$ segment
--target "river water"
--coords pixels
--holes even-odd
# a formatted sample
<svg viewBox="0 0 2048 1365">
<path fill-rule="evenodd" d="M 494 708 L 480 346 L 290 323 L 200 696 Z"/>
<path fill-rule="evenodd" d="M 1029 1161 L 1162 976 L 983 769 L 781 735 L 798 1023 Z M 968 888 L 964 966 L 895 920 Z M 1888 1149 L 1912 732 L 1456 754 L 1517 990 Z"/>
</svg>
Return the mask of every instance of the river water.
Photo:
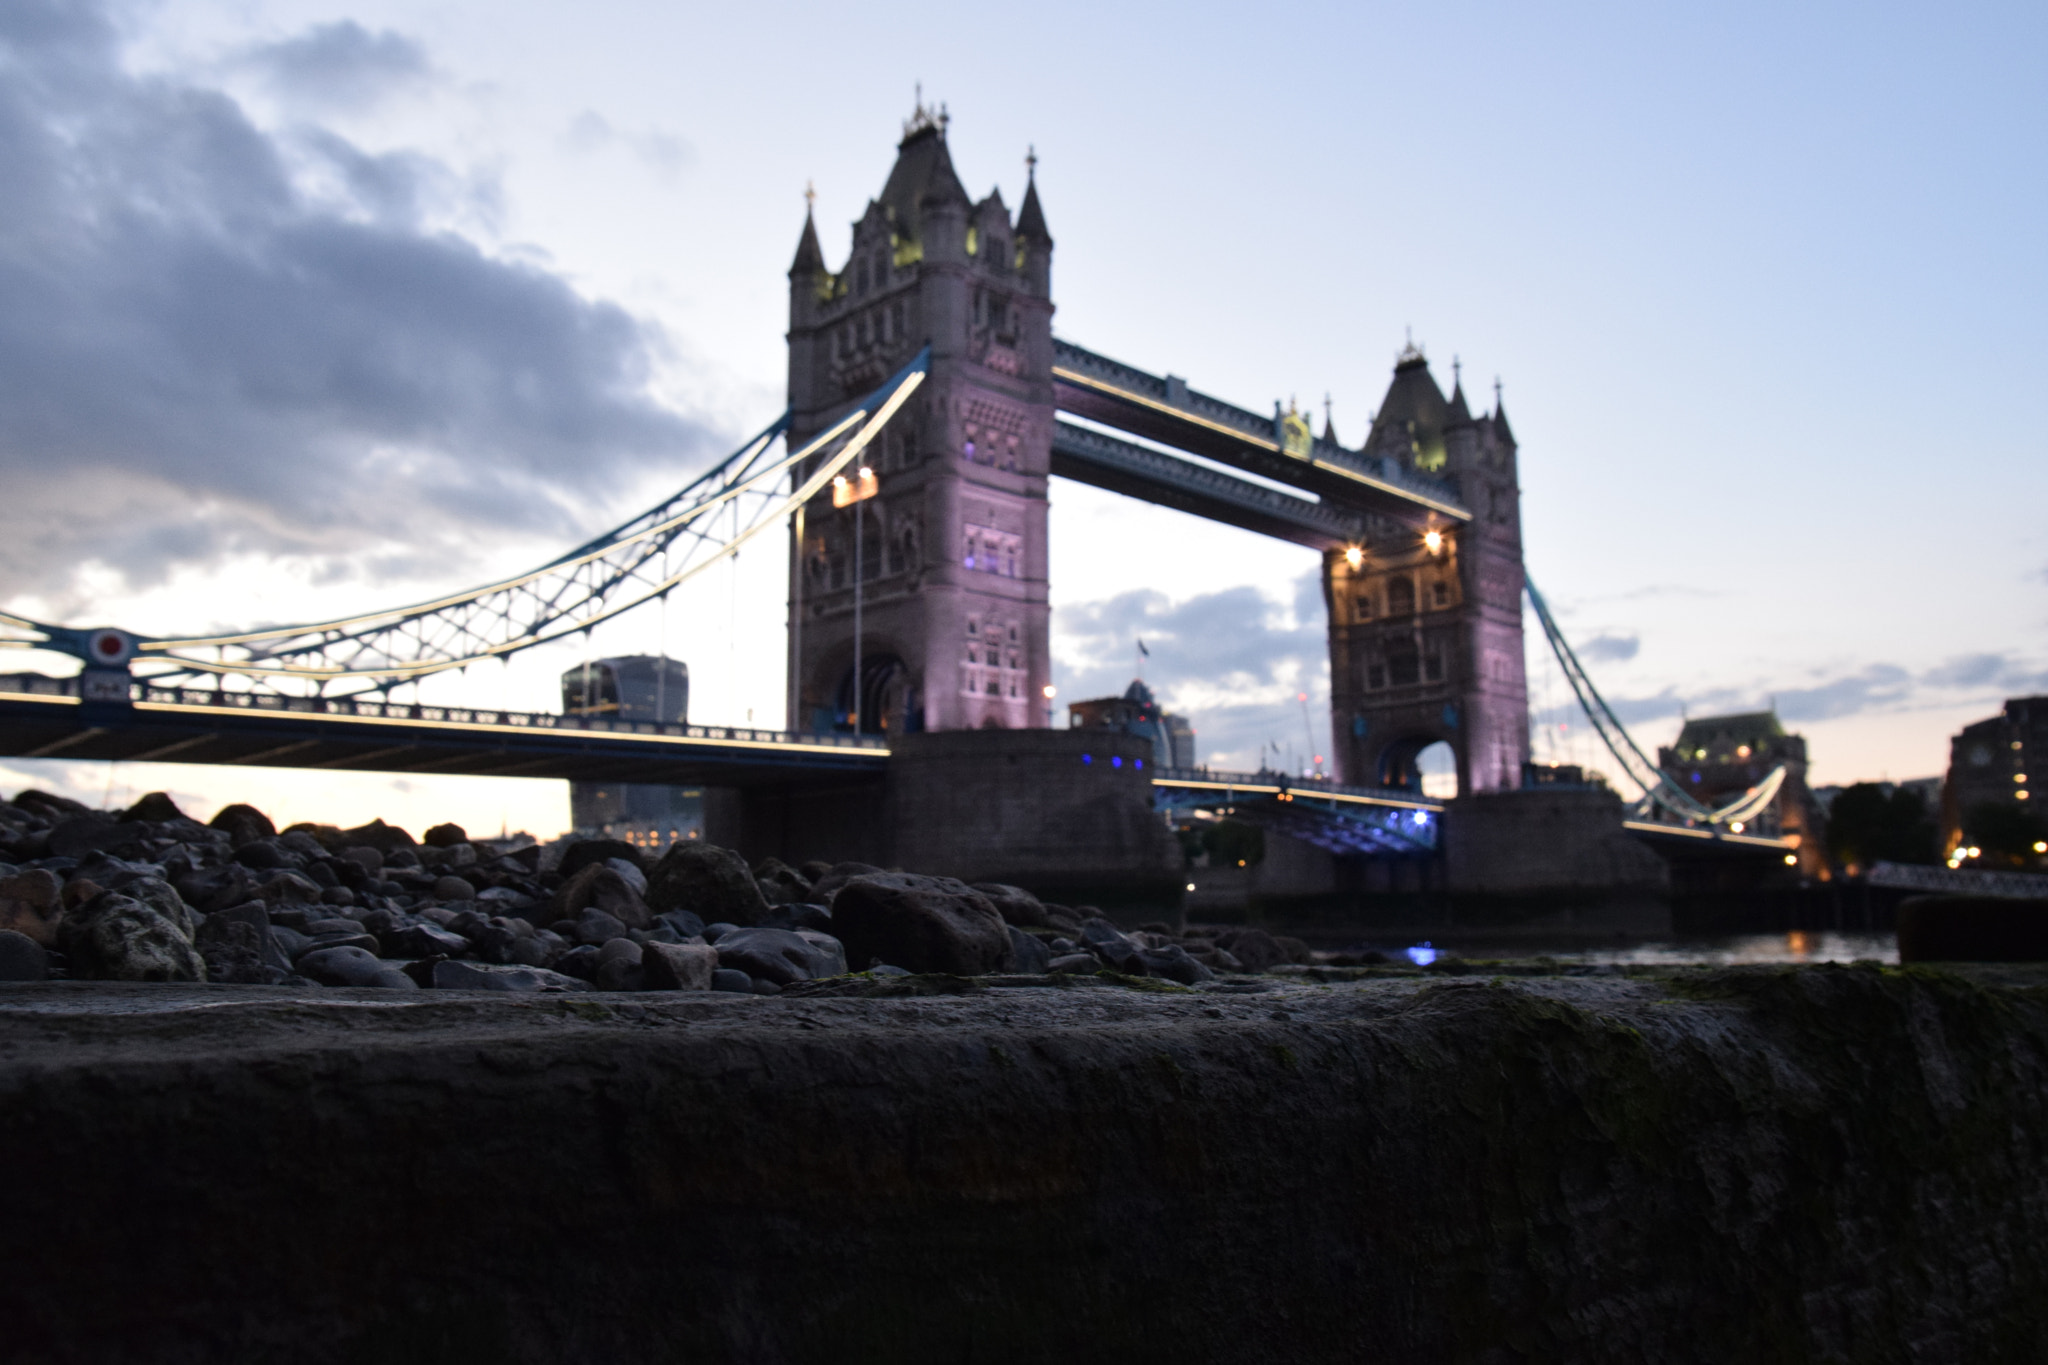
<svg viewBox="0 0 2048 1365">
<path fill-rule="evenodd" d="M 1497 938 L 1457 934 L 1407 945 L 1373 944 L 1389 957 L 1427 961 L 1432 954 L 1477 959 L 1519 959 L 1546 957 L 1562 962 L 1637 965 L 1707 965 L 1805 963 L 1873 961 L 1894 965 L 1898 962 L 1897 942 L 1892 932 L 1792 931 L 1778 933 L 1680 937 L 1645 941 L 1590 943 L 1583 939 L 1553 942 L 1531 937 Z"/>
</svg>

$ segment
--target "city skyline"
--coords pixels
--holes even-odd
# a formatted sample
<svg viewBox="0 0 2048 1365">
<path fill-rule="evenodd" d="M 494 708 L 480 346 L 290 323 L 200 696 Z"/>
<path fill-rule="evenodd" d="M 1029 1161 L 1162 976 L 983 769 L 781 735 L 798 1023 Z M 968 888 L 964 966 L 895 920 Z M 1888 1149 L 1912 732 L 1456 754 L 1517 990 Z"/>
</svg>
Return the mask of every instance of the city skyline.
<svg viewBox="0 0 2048 1365">
<path fill-rule="evenodd" d="M 1252 407 L 1296 399 L 1356 446 L 1409 327 L 1447 386 L 1454 355 L 1478 399 L 1500 372 L 1522 454 L 1528 564 L 1639 741 L 1664 743 L 1682 714 L 1777 706 L 1809 740 L 1817 782 L 1937 773 L 1950 735 L 2009 696 L 2043 689 L 2038 433 L 2017 394 L 2036 365 L 2041 191 L 2000 168 L 2038 161 L 2041 19 L 2016 8 L 1962 34 L 1899 10 L 1777 17 L 1773 50 L 1748 45 L 1741 12 L 1597 25 L 1590 9 L 1535 19 L 1475 5 L 1437 14 L 1288 11 L 1332 32 L 1467 57 L 1456 101 L 1396 62 L 1372 73 L 1385 103 L 1329 84 L 1330 54 L 1304 55 L 1296 125 L 1243 92 L 1200 106 L 1197 73 L 1225 73 L 1242 18 L 1201 9 L 1147 34 L 1183 66 L 1122 89 L 1105 57 L 1027 37 L 1014 73 L 968 60 L 984 19 L 898 45 L 850 32 L 858 88 L 813 56 L 792 58 L 819 83 L 749 104 L 739 76 L 700 62 L 683 88 L 650 70 L 661 41 L 621 42 L 627 18 L 680 46 L 745 47 L 768 20 L 603 5 L 586 27 L 538 11 L 297 4 L 102 9 L 49 3 L 2 20 L 17 152 L 65 117 L 105 175 L 94 185 L 39 181 L 0 247 L 23 304 L 0 360 L 0 459 L 21 491 L 5 601 L 34 615 L 158 630 L 305 617 L 425 595 L 536 561 L 678 483 L 780 407 L 784 275 L 812 182 L 827 261 L 844 260 L 847 223 L 879 187 L 915 80 L 951 107 L 954 156 L 971 191 L 1020 200 L 1031 145 L 1054 239 L 1055 332 Z M 1052 491 L 1053 648 L 1061 702 L 1123 691 L 1137 635 L 1153 647 L 1147 678 L 1222 764 L 1295 739 L 1298 692 L 1328 696 L 1314 554 L 1063 482 Z M 689 662 L 706 719 L 767 722 L 781 712 L 781 567 L 761 555 L 673 610 L 689 625 L 640 623 L 594 642 L 601 653 L 662 646 Z M 492 784 L 362 778 L 362 804 L 539 812 L 554 798 Z M 536 706 L 563 655 L 460 681 L 480 702 Z M 315 779 L 173 770 L 163 784 L 229 801 Z M 50 224 L 120 220 L 136 269 L 105 272 L 113 239 L 50 245 Z M 364 336 L 423 361 L 413 373 L 336 374 Z M 2009 70 L 1926 107 L 1899 78 Z M 190 347 L 179 375 L 152 374 L 131 335 Z M 125 777 L 5 762 L 12 784 Z M 1531 634 L 1532 707 L 1563 703 Z M 209 289 L 185 275 L 198 245 L 218 258 Z M 1431 155 L 1427 137 L 1497 151 Z"/>
</svg>

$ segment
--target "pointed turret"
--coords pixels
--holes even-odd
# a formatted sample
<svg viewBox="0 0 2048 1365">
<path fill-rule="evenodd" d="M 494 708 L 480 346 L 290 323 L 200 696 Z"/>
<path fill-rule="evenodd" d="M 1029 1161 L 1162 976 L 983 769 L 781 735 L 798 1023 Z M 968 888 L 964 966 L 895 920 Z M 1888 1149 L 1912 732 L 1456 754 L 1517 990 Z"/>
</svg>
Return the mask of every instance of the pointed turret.
<svg viewBox="0 0 2048 1365">
<path fill-rule="evenodd" d="M 1445 420 L 1447 425 L 1468 424 L 1472 419 L 1470 410 L 1462 389 L 1461 379 L 1454 383 L 1453 393 L 1448 403 Z"/>
<path fill-rule="evenodd" d="M 1367 453 L 1392 455 L 1406 460 L 1412 468 L 1424 473 L 1433 473 L 1442 468 L 1445 456 L 1443 433 L 1450 415 L 1446 400 L 1430 372 L 1425 354 L 1410 342 L 1398 356 L 1393 379 L 1376 416 L 1364 448 Z"/>
<path fill-rule="evenodd" d="M 1504 412 L 1504 408 L 1497 399 L 1496 406 L 1491 418 L 1496 439 L 1511 447 L 1517 445 Z"/>
<path fill-rule="evenodd" d="M 789 271 L 790 277 L 810 276 L 825 270 L 825 264 L 811 209 L 807 206 L 806 220 L 793 263 Z"/>
<path fill-rule="evenodd" d="M 1016 232 L 1020 239 L 1026 239 L 1047 245 L 1052 244 L 1035 184 L 1035 167 L 1028 178 L 1026 194 L 1018 216 Z"/>
</svg>

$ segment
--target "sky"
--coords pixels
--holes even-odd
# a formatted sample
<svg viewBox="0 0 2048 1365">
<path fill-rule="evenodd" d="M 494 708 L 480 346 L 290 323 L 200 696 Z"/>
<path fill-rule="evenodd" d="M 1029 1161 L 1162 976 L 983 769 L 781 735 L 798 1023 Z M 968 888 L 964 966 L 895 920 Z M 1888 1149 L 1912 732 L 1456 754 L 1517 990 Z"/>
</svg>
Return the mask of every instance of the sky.
<svg viewBox="0 0 2048 1365">
<path fill-rule="evenodd" d="M 1052 236 L 1056 334 L 1256 409 L 1295 397 L 1359 441 L 1410 328 L 1446 387 L 1456 357 L 1475 396 L 1499 382 L 1520 447 L 1526 564 L 1639 742 L 1670 742 L 1682 715 L 1771 706 L 1808 741 L 1816 783 L 1937 774 L 1956 728 L 2048 683 L 2047 436 L 2034 409 L 2047 359 L 2048 12 L 2032 5 L 1194 4 L 863 12 L 838 6 L 450 0 L 10 0 L 0 19 L 0 605 L 39 619 L 158 633 L 325 617 L 424 597 L 538 563 L 678 487 L 781 409 L 788 268 L 811 184 L 829 261 L 885 177 L 916 87 L 948 107 L 953 158 L 970 191 L 1019 202 L 1030 147 Z M 1123 689 L 1138 664 L 1219 767 L 1301 758 L 1327 741 L 1327 666 L 1314 554 L 1056 479 L 1051 493 L 1055 676 L 1063 701 Z M 562 783 L 0 760 L 0 791 L 32 784 L 104 801 L 167 788 L 198 813 L 244 798 L 288 818 L 559 830 L 568 816 Z M 600 630 L 600 653 L 660 648 L 689 662 L 695 720 L 781 722 L 782 556 L 763 551 L 706 575 L 664 613 Z M 428 683 L 426 696 L 552 710 L 566 646 Z M 1594 752 L 1535 631 L 1528 648 L 1539 757 L 1613 765 Z M 70 671 L 60 658 L 14 655 L 0 666 Z"/>
</svg>

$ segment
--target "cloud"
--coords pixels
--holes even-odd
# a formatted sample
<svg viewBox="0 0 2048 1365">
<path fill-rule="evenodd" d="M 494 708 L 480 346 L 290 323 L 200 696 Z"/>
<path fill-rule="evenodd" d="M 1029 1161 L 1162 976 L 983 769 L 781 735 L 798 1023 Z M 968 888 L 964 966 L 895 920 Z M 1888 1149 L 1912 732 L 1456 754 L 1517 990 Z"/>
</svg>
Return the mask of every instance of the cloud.
<svg viewBox="0 0 2048 1365">
<path fill-rule="evenodd" d="M 685 141 L 671 134 L 658 131 L 633 132 L 619 129 L 595 111 L 585 110 L 572 121 L 567 137 L 568 146 L 577 153 L 587 155 L 616 148 L 625 150 L 650 169 L 666 177 L 674 177 L 694 161 L 694 149 Z"/>
<path fill-rule="evenodd" d="M 1575 651 L 1581 660 L 1589 663 L 1612 662 L 1624 662 L 1635 658 L 1640 648 L 1640 638 L 1633 633 L 1604 632 L 1576 646 Z"/>
<path fill-rule="evenodd" d="M 16 0 L 0 19 L 0 277 L 0 485 L 8 489 L 9 534 L 0 540 L 0 579 L 9 593 L 64 604 L 95 565 L 132 589 L 243 555 L 300 556 L 351 567 L 452 559 L 509 533 L 566 533 L 608 489 L 653 461 L 676 464 L 708 450 L 703 428 L 654 402 L 647 386 L 664 349 L 659 333 L 615 304 L 585 298 L 543 263 L 505 261 L 435 220 L 461 179 L 426 156 L 367 153 L 326 129 L 265 132 L 227 95 L 180 81 L 128 74 L 108 16 L 86 0 Z M 270 50 L 272 59 L 355 90 L 419 67 L 403 40 L 333 24 Z"/>
<path fill-rule="evenodd" d="M 324 112 L 351 112 L 368 108 L 402 91 L 427 85 L 436 74 L 425 50 L 413 40 L 389 30 L 372 32 L 351 19 L 319 25 L 291 38 L 254 47 L 241 54 L 238 64 L 257 72 L 274 95 L 293 107 Z"/>
</svg>

